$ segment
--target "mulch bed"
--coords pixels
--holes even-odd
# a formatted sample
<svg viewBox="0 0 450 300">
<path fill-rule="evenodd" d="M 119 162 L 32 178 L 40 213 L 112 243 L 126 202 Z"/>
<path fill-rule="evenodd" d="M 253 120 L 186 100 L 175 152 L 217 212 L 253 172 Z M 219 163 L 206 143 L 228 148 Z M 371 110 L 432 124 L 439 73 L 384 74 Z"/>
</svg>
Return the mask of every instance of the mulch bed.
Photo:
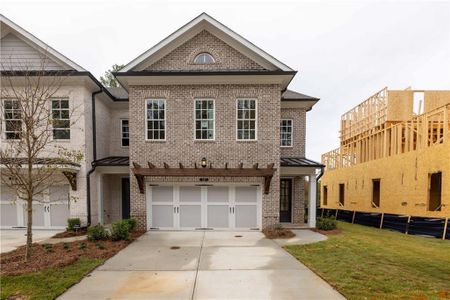
<svg viewBox="0 0 450 300">
<path fill-rule="evenodd" d="M 64 238 L 71 237 L 82 236 L 87 234 L 87 228 L 82 228 L 77 231 L 66 231 L 55 234 L 52 238 Z"/>
<path fill-rule="evenodd" d="M 268 239 L 286 239 L 294 237 L 295 235 L 291 230 L 287 229 L 278 229 L 266 228 L 268 229 L 264 229 L 263 232 Z"/>
<path fill-rule="evenodd" d="M 110 258 L 145 232 L 137 231 L 132 233 L 129 241 L 116 241 L 106 240 L 93 242 L 89 241 L 80 241 L 54 244 L 50 246 L 45 246 L 41 244 L 34 243 L 32 249 L 32 257 L 29 263 L 25 262 L 25 246 L 22 246 L 10 252 L 6 253 L 0 255 L 0 275 L 18 275 L 41 271 L 48 268 L 66 266 L 72 264 L 82 257 L 87 257 L 95 259 L 105 259 Z"/>
<path fill-rule="evenodd" d="M 315 228 L 310 230 L 312 230 L 312 231 L 320 233 L 326 235 L 335 235 L 343 233 L 341 229 L 325 230 L 320 230 Z"/>
</svg>

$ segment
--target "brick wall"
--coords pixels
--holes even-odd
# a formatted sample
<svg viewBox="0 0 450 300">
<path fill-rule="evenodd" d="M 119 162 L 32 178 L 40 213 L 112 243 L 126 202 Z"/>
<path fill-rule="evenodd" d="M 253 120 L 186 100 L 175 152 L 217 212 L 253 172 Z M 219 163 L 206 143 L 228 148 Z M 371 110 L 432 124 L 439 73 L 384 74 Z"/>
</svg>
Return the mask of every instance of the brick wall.
<svg viewBox="0 0 450 300">
<path fill-rule="evenodd" d="M 280 98 L 280 85 L 173 85 L 169 86 L 130 86 L 130 115 L 135 117 L 130 118 L 130 160 L 145 166 L 148 161 L 158 166 L 165 162 L 172 166 L 176 166 L 180 162 L 187 166 L 193 166 L 194 162 L 200 163 L 202 157 L 206 157 L 214 166 L 222 166 L 227 162 L 232 166 L 236 166 L 242 161 L 246 167 L 258 162 L 262 167 L 273 162 L 278 170 L 280 153 L 279 140 Z M 258 140 L 248 142 L 236 141 L 236 98 L 257 98 L 258 112 Z M 215 99 L 216 119 L 216 132 L 215 141 L 194 141 L 194 99 L 206 97 Z M 145 100 L 150 98 L 161 98 L 166 100 L 166 141 L 145 141 Z M 263 227 L 278 223 L 279 207 L 279 171 L 277 171 L 272 181 L 269 195 L 263 195 Z M 136 181 L 132 176 L 131 181 L 131 215 L 138 220 L 140 227 L 146 227 L 146 208 L 145 195 L 139 193 Z"/>
<path fill-rule="evenodd" d="M 306 110 L 301 108 L 281 108 L 281 119 L 293 119 L 293 143 L 292 147 L 281 147 L 281 156 L 305 156 L 306 129 Z"/>
<path fill-rule="evenodd" d="M 226 70 L 262 70 L 264 68 L 225 43 L 221 40 L 208 32 L 204 30 L 191 39 L 168 54 L 152 65 L 147 68 L 147 70 Z M 214 58 L 216 63 L 202 65 L 194 64 L 194 59 L 200 52 L 209 52 Z"/>
</svg>

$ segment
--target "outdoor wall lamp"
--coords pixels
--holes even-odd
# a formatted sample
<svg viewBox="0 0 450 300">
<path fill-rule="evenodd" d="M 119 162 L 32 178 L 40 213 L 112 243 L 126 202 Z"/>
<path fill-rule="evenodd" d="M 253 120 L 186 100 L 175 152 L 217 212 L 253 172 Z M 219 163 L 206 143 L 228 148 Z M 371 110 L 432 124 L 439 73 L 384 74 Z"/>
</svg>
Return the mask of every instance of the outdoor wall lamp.
<svg viewBox="0 0 450 300">
<path fill-rule="evenodd" d="M 204 156 L 201 161 L 201 166 L 204 168 L 206 168 L 207 164 L 207 160 Z"/>
</svg>

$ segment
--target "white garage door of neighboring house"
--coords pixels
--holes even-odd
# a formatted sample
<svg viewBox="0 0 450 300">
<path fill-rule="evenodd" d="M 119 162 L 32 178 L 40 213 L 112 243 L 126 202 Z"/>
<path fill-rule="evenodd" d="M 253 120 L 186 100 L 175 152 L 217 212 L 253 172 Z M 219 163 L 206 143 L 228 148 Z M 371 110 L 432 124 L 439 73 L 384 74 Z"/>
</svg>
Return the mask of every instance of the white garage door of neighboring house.
<svg viewBox="0 0 450 300">
<path fill-rule="evenodd" d="M 69 185 L 59 185 L 50 187 L 47 193 L 35 197 L 36 201 L 33 205 L 33 209 L 32 213 L 33 217 L 33 228 L 40 229 L 50 228 L 61 229 L 66 227 L 69 216 Z M 0 208 L 1 214 L 0 227 L 5 228 L 26 227 L 27 223 L 27 202 L 16 198 L 15 193 L 6 187 L 1 185 L 0 198 Z"/>
<path fill-rule="evenodd" d="M 259 229 L 261 226 L 261 190 L 260 186 L 238 185 L 229 186 L 217 185 L 205 186 L 183 185 L 148 185 L 147 192 L 147 218 L 148 229 L 172 229 L 183 230 L 206 229 Z"/>
</svg>

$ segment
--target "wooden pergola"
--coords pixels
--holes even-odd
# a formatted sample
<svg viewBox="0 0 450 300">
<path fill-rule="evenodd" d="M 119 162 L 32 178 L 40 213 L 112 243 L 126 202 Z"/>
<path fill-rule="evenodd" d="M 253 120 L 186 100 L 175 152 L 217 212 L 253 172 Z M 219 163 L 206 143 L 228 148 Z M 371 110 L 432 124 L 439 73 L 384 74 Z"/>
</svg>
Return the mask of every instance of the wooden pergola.
<svg viewBox="0 0 450 300">
<path fill-rule="evenodd" d="M 136 178 L 141 195 L 144 193 L 144 178 L 147 177 L 264 177 L 264 193 L 268 195 L 270 188 L 270 182 L 276 170 L 274 167 L 274 163 L 268 164 L 266 168 L 259 168 L 258 163 L 254 164 L 251 168 L 244 168 L 242 162 L 235 168 L 229 168 L 226 162 L 223 168 L 214 168 L 211 162 L 208 166 L 200 166 L 199 168 L 195 162 L 193 168 L 187 168 L 180 162 L 178 167 L 173 168 L 164 162 L 162 168 L 159 168 L 148 161 L 148 167 L 143 167 L 134 161 L 132 171 Z"/>
</svg>

